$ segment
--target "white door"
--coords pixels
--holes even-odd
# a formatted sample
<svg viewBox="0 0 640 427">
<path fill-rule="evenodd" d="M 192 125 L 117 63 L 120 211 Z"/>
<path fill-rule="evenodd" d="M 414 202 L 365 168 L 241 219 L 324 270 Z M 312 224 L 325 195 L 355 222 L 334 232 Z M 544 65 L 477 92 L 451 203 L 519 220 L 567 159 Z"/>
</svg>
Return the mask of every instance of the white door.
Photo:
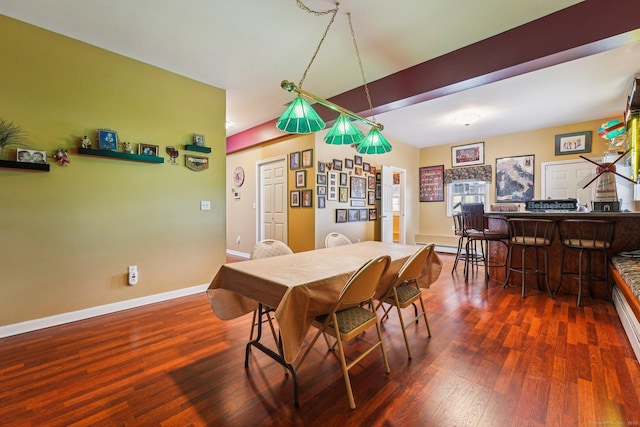
<svg viewBox="0 0 640 427">
<path fill-rule="evenodd" d="M 392 243 L 393 241 L 393 171 L 391 167 L 382 165 L 382 171 L 381 175 L 382 179 L 381 186 L 381 241 L 387 243 Z"/>
<path fill-rule="evenodd" d="M 589 177 L 593 176 L 595 169 L 594 165 L 582 159 L 573 159 L 573 160 L 543 163 L 541 166 L 542 170 L 542 182 L 541 191 L 542 199 L 558 199 L 577 198 L 582 206 L 586 204 L 590 209 L 590 204 L 592 197 L 592 185 L 585 189 L 581 188 L 589 181 Z"/>
<path fill-rule="evenodd" d="M 272 239 L 278 240 L 288 243 L 287 226 L 287 167 L 286 158 L 265 161 L 258 164 L 258 173 L 259 181 L 257 187 L 258 190 L 259 212 L 257 240 Z"/>
</svg>

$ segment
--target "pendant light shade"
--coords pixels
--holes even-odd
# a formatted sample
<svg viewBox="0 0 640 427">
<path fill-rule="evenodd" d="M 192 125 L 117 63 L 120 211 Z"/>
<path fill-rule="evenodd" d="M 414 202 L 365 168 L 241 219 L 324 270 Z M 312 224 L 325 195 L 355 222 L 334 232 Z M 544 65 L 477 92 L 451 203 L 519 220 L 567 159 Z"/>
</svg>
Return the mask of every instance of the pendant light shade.
<svg viewBox="0 0 640 427">
<path fill-rule="evenodd" d="M 298 95 L 278 120 L 277 124 L 277 128 L 285 132 L 299 134 L 313 133 L 325 128 L 326 124 L 307 101 L 300 95 Z"/>
<path fill-rule="evenodd" d="M 383 154 L 391 151 L 392 148 L 390 144 L 377 128 L 372 128 L 369 132 L 366 138 L 356 147 L 358 153 L 365 154 Z"/>
<path fill-rule="evenodd" d="M 336 145 L 346 144 L 349 145 L 360 142 L 365 139 L 364 135 L 345 114 L 341 114 L 324 138 L 326 143 Z"/>
</svg>

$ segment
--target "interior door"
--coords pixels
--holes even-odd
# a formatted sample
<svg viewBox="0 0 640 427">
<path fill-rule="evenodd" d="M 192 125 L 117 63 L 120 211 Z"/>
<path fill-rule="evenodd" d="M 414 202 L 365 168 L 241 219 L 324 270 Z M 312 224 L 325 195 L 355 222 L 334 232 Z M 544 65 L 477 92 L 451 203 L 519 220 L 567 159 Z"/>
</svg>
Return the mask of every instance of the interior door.
<svg viewBox="0 0 640 427">
<path fill-rule="evenodd" d="M 592 176 L 595 170 L 595 166 L 587 161 L 580 159 L 575 160 L 543 163 L 542 166 L 543 172 L 542 199 L 558 199 L 577 198 L 580 202 L 580 204 L 589 206 L 592 198 L 592 187 L 582 188 L 584 179 Z"/>
<path fill-rule="evenodd" d="M 258 241 L 266 239 L 273 239 L 288 243 L 287 226 L 287 168 L 286 159 L 277 159 L 258 164 L 258 172 L 259 181 L 258 185 L 259 215 L 259 224 L 257 236 Z"/>
<path fill-rule="evenodd" d="M 381 241 L 387 243 L 392 243 L 393 241 L 393 171 L 391 167 L 382 165 L 382 170 L 381 177 L 382 177 L 381 186 Z"/>
</svg>

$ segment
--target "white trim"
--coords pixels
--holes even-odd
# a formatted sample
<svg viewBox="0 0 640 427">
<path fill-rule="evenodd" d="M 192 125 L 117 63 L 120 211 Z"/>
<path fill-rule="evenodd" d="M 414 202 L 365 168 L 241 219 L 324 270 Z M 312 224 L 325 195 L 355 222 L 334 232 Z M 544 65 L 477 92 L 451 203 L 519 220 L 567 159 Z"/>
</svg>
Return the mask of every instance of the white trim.
<svg viewBox="0 0 640 427">
<path fill-rule="evenodd" d="M 624 296 L 616 284 L 613 288 L 613 302 L 621 322 L 631 345 L 638 360 L 640 361 L 640 319 L 637 319 L 634 314 Z"/>
<path fill-rule="evenodd" d="M 227 249 L 226 252 L 226 254 L 235 256 L 249 259 L 250 258 L 250 254 L 243 252 Z"/>
<path fill-rule="evenodd" d="M 16 335 L 37 330 L 90 318 L 159 302 L 195 294 L 206 291 L 209 285 L 209 283 L 162 293 L 109 304 L 89 308 L 51 316 L 3 326 L 0 326 L 0 338 Z"/>
</svg>

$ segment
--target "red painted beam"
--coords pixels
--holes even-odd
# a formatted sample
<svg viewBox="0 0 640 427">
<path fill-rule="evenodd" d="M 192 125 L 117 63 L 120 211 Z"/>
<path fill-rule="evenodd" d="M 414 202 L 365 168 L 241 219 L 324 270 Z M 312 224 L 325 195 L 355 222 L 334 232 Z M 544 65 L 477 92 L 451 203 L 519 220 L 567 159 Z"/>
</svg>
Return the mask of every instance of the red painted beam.
<svg viewBox="0 0 640 427">
<path fill-rule="evenodd" d="M 372 82 L 368 83 L 375 114 L 381 113 L 536 70 L 636 42 L 640 36 L 640 10 L 638 0 L 587 0 L 575 5 L 470 45 Z M 275 126 L 275 119 L 227 138 L 227 153 L 254 146 L 284 135 Z M 328 100 L 356 113 L 368 116 L 370 111 L 361 86 L 328 99 Z M 317 112 L 326 120 L 332 120 L 333 115 L 318 107 Z"/>
</svg>

